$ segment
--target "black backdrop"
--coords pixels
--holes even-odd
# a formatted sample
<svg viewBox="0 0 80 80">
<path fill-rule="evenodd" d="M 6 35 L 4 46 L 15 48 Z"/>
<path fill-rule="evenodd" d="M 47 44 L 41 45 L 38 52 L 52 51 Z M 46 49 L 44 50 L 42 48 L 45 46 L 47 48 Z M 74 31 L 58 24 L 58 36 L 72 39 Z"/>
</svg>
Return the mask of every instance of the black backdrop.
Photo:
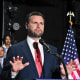
<svg viewBox="0 0 80 80">
<path fill-rule="evenodd" d="M 39 5 L 35 4 L 33 5 L 25 3 L 27 4 L 22 3 L 24 4 L 22 4 L 17 2 L 17 1 L 12 3 L 13 6 L 17 6 L 18 8 L 17 12 L 16 10 L 16 14 L 12 19 L 12 25 L 13 27 L 13 22 L 14 24 L 16 22 L 20 24 L 20 29 L 17 31 L 13 31 L 12 34 L 14 41 L 15 43 L 16 41 L 16 43 L 21 41 L 26 38 L 25 22 L 25 18 L 26 14 L 32 11 L 39 11 L 43 13 L 45 17 L 45 31 L 43 36 L 41 37 L 44 39 L 49 43 L 57 47 L 58 49 L 58 53 L 61 53 L 63 45 L 65 32 L 64 34 L 65 30 L 66 32 L 65 27 L 68 27 L 64 24 L 66 23 L 65 15 L 66 17 L 66 3 L 64 0 L 63 2 L 58 0 L 56 1 L 54 2 L 56 3 L 52 3 L 51 5 L 51 3 L 46 5 L 45 3 L 42 5 L 40 5 L 41 3 Z M 4 16 L 4 20 L 5 32 L 4 32 L 5 34 L 9 32 L 7 29 L 7 24 L 9 23 L 9 19 L 10 13 L 8 16 L 8 12 L 7 8 L 10 4 L 10 3 L 9 1 L 5 1 L 5 5 L 4 10 L 5 11 Z"/>
<path fill-rule="evenodd" d="M 10 21 L 10 14 L 8 12 L 8 7 L 11 5 L 15 7 L 16 6 L 18 8 L 15 13 L 15 15 L 12 19 L 12 26 L 10 27 L 13 27 L 13 24 L 16 22 L 20 24 L 20 29 L 18 31 L 14 31 L 11 29 L 12 34 L 11 34 L 13 38 L 13 43 L 17 43 L 25 39 L 26 37 L 27 31 L 26 33 L 25 26 L 25 18 L 26 14 L 32 11 L 39 11 L 43 13 L 44 14 L 46 23 L 45 24 L 45 31 L 43 36 L 41 37 L 44 39 L 49 43 L 57 47 L 58 49 L 58 53 L 60 54 L 62 50 L 64 42 L 66 36 L 67 30 L 69 26 L 66 24 L 68 23 L 66 15 L 67 13 L 67 11 L 75 9 L 76 10 L 73 6 L 73 9 L 71 4 L 70 4 L 71 2 L 66 1 L 68 0 L 49 0 L 51 1 L 47 0 L 37 0 L 39 1 L 35 0 L 4 0 L 4 34 L 11 32 L 7 29 L 9 21 Z M 78 48 L 78 54 L 80 51 L 79 52 L 80 47 L 79 49 L 80 46 L 79 39 L 78 40 L 76 36 L 77 44 Z M 75 31 L 78 31 L 80 29 L 74 28 L 74 32 Z M 76 32 L 75 32 L 75 36 L 76 34 Z M 2 17 L 1 19 L 2 22 Z M 2 13 L 0 14 L 2 15 Z M 1 18 L 2 16 L 0 16 Z"/>
<path fill-rule="evenodd" d="M 2 19 L 3 13 L 3 4 L 2 3 L 4 2 L 0 1 L 0 46 L 2 43 L 2 29 L 3 17 Z"/>
</svg>

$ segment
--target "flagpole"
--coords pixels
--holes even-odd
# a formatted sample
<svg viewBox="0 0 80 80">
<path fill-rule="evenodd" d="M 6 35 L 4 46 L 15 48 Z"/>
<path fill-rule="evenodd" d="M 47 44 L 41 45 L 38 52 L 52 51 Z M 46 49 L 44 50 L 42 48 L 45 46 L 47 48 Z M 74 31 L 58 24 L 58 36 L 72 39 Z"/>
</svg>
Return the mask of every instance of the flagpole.
<svg viewBox="0 0 80 80">
<path fill-rule="evenodd" d="M 74 12 L 71 12 L 71 11 L 67 13 L 67 16 L 69 16 L 69 23 L 72 25 L 73 24 L 71 20 L 72 17 L 75 17 Z"/>
<path fill-rule="evenodd" d="M 75 41 L 74 32 L 72 28 L 72 26 L 73 22 L 71 21 L 72 19 L 70 18 L 74 17 L 74 13 L 70 11 L 70 12 L 67 13 L 67 15 L 69 18 L 69 27 L 65 40 L 64 44 L 61 55 L 64 60 L 64 63 L 67 65 L 72 59 L 74 63 L 75 62 L 76 63 L 72 65 L 77 65 L 73 68 L 72 66 L 73 70 L 74 70 L 76 71 L 72 71 L 72 73 L 68 75 L 68 78 L 71 79 L 80 79 L 80 69 L 76 70 L 78 68 L 80 68 L 79 65 L 76 64 L 79 64 L 79 60 L 77 52 L 76 42 Z"/>
</svg>

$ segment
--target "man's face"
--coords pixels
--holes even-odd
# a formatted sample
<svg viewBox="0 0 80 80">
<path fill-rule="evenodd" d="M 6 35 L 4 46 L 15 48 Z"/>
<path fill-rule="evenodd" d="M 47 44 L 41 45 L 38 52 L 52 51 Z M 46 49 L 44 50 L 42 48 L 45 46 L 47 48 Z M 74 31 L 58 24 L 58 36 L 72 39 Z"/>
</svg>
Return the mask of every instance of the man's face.
<svg viewBox="0 0 80 80">
<path fill-rule="evenodd" d="M 0 57 L 1 59 L 4 55 L 4 51 L 3 47 L 0 47 Z"/>
<path fill-rule="evenodd" d="M 30 21 L 27 27 L 28 31 L 28 35 L 31 37 L 38 38 L 42 36 L 44 31 L 44 18 L 43 20 L 42 16 L 31 16 Z"/>
</svg>

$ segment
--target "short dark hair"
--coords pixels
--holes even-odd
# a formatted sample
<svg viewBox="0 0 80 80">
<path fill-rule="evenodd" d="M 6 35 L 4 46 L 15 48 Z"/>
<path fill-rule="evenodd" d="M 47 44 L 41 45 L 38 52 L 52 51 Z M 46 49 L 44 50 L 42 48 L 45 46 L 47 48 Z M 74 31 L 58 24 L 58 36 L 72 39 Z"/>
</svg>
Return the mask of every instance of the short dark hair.
<svg viewBox="0 0 80 80">
<path fill-rule="evenodd" d="M 29 23 L 31 16 L 37 15 L 38 16 L 42 16 L 43 20 L 44 18 L 44 17 L 42 13 L 37 11 L 34 11 L 30 13 L 26 16 L 25 22 Z M 44 19 L 44 21 L 45 21 L 45 20 Z"/>
</svg>

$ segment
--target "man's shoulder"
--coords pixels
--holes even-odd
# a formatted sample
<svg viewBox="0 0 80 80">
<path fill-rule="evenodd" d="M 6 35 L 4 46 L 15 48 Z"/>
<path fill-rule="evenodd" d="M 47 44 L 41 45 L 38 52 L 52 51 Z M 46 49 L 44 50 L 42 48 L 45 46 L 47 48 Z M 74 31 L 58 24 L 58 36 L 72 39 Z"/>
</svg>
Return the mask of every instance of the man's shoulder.
<svg viewBox="0 0 80 80">
<path fill-rule="evenodd" d="M 28 41 L 24 40 L 22 41 L 21 41 L 17 43 L 12 45 L 11 47 L 16 47 L 26 44 L 27 42 Z"/>
<path fill-rule="evenodd" d="M 49 45 L 48 43 L 49 47 L 56 49 L 58 49 L 56 47 L 50 44 Z"/>
<path fill-rule="evenodd" d="M 51 50 L 51 52 L 56 53 L 57 53 L 57 48 L 54 46 L 50 44 L 48 44 Z"/>
</svg>

